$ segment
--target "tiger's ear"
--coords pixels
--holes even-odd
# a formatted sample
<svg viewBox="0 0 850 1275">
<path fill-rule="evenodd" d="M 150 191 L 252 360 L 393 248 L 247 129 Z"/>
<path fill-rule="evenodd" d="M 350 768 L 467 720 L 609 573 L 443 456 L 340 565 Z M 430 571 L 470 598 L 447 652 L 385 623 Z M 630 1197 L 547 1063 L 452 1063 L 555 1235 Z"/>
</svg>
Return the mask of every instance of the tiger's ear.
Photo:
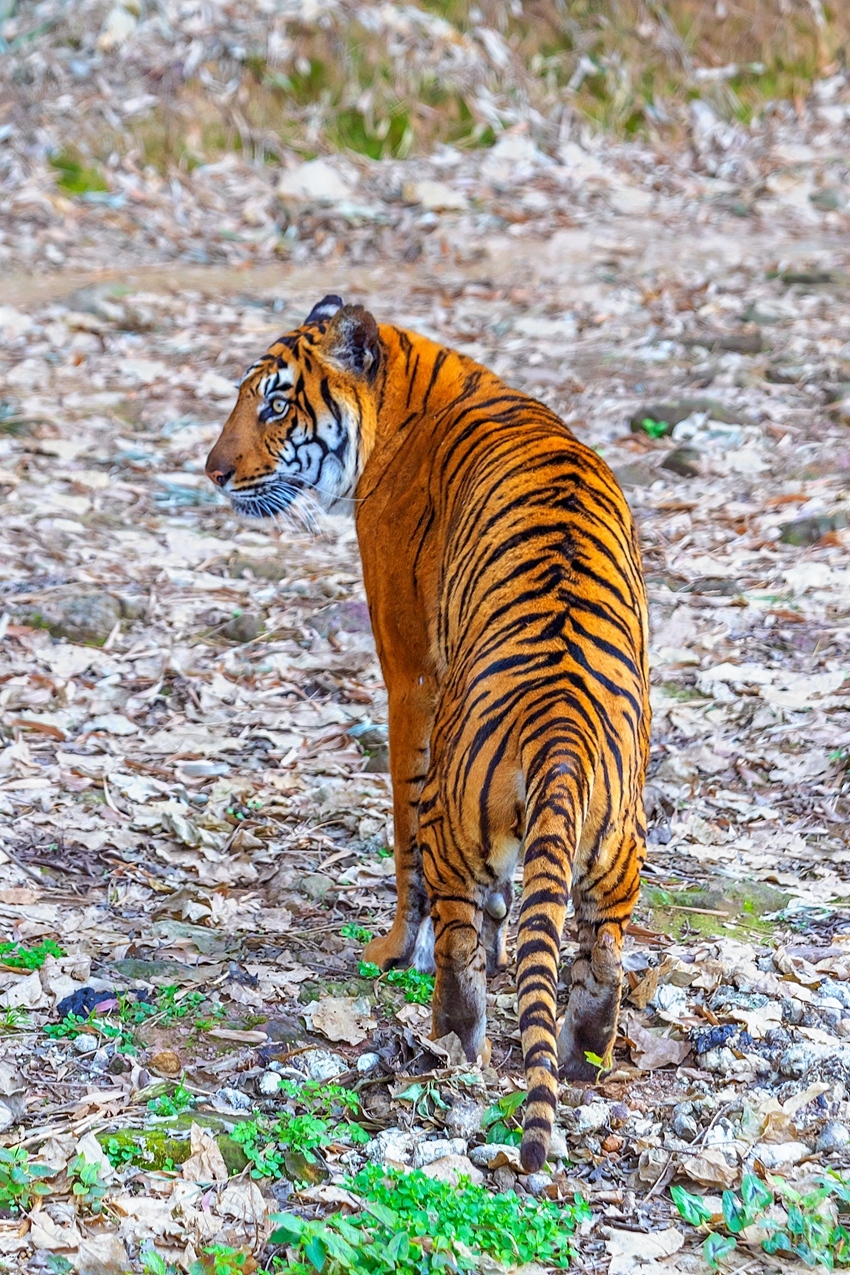
<svg viewBox="0 0 850 1275">
<path fill-rule="evenodd" d="M 329 326 L 322 343 L 322 352 L 327 359 L 341 369 L 372 381 L 377 373 L 380 360 L 380 340 L 378 326 L 372 314 L 361 305 L 345 305 L 336 313 Z"/>
<path fill-rule="evenodd" d="M 303 325 L 307 326 L 332 319 L 344 305 L 342 298 L 335 294 L 328 294 L 312 308 Z"/>
</svg>

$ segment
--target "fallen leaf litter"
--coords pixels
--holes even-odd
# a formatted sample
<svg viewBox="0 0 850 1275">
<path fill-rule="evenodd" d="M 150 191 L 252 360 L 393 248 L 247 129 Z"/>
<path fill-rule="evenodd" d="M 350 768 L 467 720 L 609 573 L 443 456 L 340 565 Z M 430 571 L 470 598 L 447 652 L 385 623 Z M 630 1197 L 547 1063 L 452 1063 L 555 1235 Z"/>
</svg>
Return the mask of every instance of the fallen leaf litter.
<svg viewBox="0 0 850 1275">
<path fill-rule="evenodd" d="M 1 225 L 6 265 L 20 236 L 27 275 L 14 276 L 0 310 L 0 492 L 3 496 L 0 799 L 4 862 L 0 902 L 3 936 L 30 949 L 51 939 L 61 948 L 33 970 L 0 963 L 0 1125 L 6 1145 L 19 1144 L 61 1176 L 78 1154 L 101 1165 L 110 1210 L 96 1219 L 77 1214 L 61 1191 L 0 1228 L 0 1255 L 42 1271 L 44 1253 L 70 1254 L 78 1270 L 124 1271 L 149 1241 L 171 1261 L 188 1262 L 210 1242 L 261 1250 L 280 1202 L 267 1186 L 229 1168 L 221 1143 L 251 1113 L 276 1111 L 285 1078 L 359 1088 L 367 1146 L 333 1142 L 293 1201 L 313 1211 L 340 1202 L 342 1177 L 368 1159 L 568 1200 L 579 1189 L 595 1216 L 577 1244 L 582 1261 L 612 1271 L 688 1269 L 667 1186 L 675 1180 L 714 1196 L 752 1170 L 806 1183 L 822 1166 L 850 1169 L 850 960 L 846 764 L 850 746 L 848 510 L 850 345 L 845 214 L 808 198 L 832 180 L 839 127 L 811 106 L 798 121 L 778 113 L 760 135 L 694 128 L 693 155 L 582 139 L 544 155 L 524 133 L 507 134 L 492 150 L 405 162 L 288 159 L 283 193 L 302 232 L 286 262 L 275 263 L 274 176 L 235 156 L 183 183 L 179 199 L 152 173 L 127 176 L 128 199 L 156 212 L 156 240 L 129 233 L 111 204 L 56 199 L 41 156 L 14 139 Z M 327 519 L 315 534 L 239 524 L 203 478 L 203 463 L 245 365 L 329 288 L 459 347 L 557 408 L 613 465 L 639 516 L 652 608 L 654 751 L 648 798 L 651 856 L 627 960 L 630 987 L 613 1074 L 591 1089 L 565 1089 L 550 1169 L 526 1180 L 511 1143 L 483 1142 L 482 1117 L 521 1077 L 511 974 L 490 983 L 492 1068 L 467 1067 L 451 1040 L 429 1044 L 427 1014 L 398 988 L 358 974 L 359 928 L 383 930 L 393 906 L 386 710 L 349 521 Z M 186 1158 L 168 1168 L 114 1163 L 103 1153 L 111 1135 L 148 1124 L 146 1103 L 181 1079 L 196 1101 L 177 1138 Z M 45 1036 L 61 1000 L 108 1005 L 73 1036 Z M 209 280 L 193 262 L 198 242 L 222 268 Z M 746 199 L 746 219 L 729 210 L 733 193 Z"/>
</svg>

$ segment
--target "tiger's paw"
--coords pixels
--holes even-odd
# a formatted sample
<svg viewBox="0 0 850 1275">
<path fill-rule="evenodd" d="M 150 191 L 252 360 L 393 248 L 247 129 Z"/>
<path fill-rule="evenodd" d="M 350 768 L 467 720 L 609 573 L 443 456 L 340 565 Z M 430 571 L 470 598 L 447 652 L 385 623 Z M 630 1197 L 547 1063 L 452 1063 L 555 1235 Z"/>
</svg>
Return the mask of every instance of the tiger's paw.
<svg viewBox="0 0 850 1275">
<path fill-rule="evenodd" d="M 377 965 L 384 973 L 392 969 L 409 965 L 412 954 L 412 949 L 405 935 L 400 936 L 391 931 L 388 935 L 382 938 L 375 938 L 366 944 L 363 950 L 363 961 Z"/>
</svg>

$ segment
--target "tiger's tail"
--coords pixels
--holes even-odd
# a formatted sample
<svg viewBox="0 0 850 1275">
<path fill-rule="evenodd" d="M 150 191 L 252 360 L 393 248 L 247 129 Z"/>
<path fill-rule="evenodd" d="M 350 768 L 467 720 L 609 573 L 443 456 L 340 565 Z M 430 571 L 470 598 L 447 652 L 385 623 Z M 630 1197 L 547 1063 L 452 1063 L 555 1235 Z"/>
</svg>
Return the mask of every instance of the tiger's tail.
<svg viewBox="0 0 850 1275">
<path fill-rule="evenodd" d="M 526 768 L 528 790 L 523 889 L 517 948 L 519 1022 L 528 1090 L 520 1153 L 522 1165 L 527 1172 L 539 1171 L 545 1163 L 557 1107 L 558 1067 L 556 1032 L 556 991 L 561 938 L 572 881 L 574 863 L 589 800 L 593 767 L 590 760 L 567 756 L 563 750 L 560 755 Z"/>
</svg>

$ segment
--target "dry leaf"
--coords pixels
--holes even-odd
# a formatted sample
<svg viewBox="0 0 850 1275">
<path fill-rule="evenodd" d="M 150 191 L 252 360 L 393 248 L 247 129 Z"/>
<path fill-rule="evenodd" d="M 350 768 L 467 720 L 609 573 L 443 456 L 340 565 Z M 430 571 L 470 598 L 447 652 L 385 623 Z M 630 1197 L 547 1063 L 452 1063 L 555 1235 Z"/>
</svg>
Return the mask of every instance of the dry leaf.
<svg viewBox="0 0 850 1275">
<path fill-rule="evenodd" d="M 304 1016 L 313 1030 L 319 1032 L 333 1042 L 343 1042 L 353 1045 L 359 1044 L 366 1040 L 377 1024 L 371 1013 L 369 1002 L 364 998 L 342 997 L 327 997 L 311 1003 L 304 1009 Z"/>
<path fill-rule="evenodd" d="M 182 1178 L 188 1182 L 209 1183 L 217 1181 L 228 1181 L 228 1171 L 220 1150 L 214 1137 L 205 1129 L 193 1122 L 190 1133 L 190 1156 L 182 1165 Z"/>
<path fill-rule="evenodd" d="M 232 1217 L 240 1221 L 247 1222 L 256 1230 L 260 1230 L 265 1222 L 267 1207 L 261 1191 L 255 1182 L 249 1180 L 230 1184 L 221 1194 L 216 1205 L 217 1212 L 224 1216 Z"/>
<path fill-rule="evenodd" d="M 631 1044 L 632 1058 L 635 1065 L 645 1072 L 670 1065 L 678 1066 L 685 1060 L 692 1048 L 688 1041 L 678 1040 L 666 1035 L 658 1035 L 647 1029 L 634 1017 L 630 1017 L 621 1024 L 621 1029 Z"/>
<path fill-rule="evenodd" d="M 734 1186 L 739 1179 L 740 1171 L 738 1166 L 730 1163 L 723 1151 L 718 1148 L 707 1147 L 696 1155 L 683 1157 L 680 1164 L 681 1173 L 695 1181 L 707 1185 L 728 1189 Z"/>
<path fill-rule="evenodd" d="M 80 1241 L 76 1259 L 76 1270 L 79 1275 L 126 1275 L 129 1264 L 127 1252 L 123 1242 L 117 1234 L 92 1235 Z"/>
</svg>

